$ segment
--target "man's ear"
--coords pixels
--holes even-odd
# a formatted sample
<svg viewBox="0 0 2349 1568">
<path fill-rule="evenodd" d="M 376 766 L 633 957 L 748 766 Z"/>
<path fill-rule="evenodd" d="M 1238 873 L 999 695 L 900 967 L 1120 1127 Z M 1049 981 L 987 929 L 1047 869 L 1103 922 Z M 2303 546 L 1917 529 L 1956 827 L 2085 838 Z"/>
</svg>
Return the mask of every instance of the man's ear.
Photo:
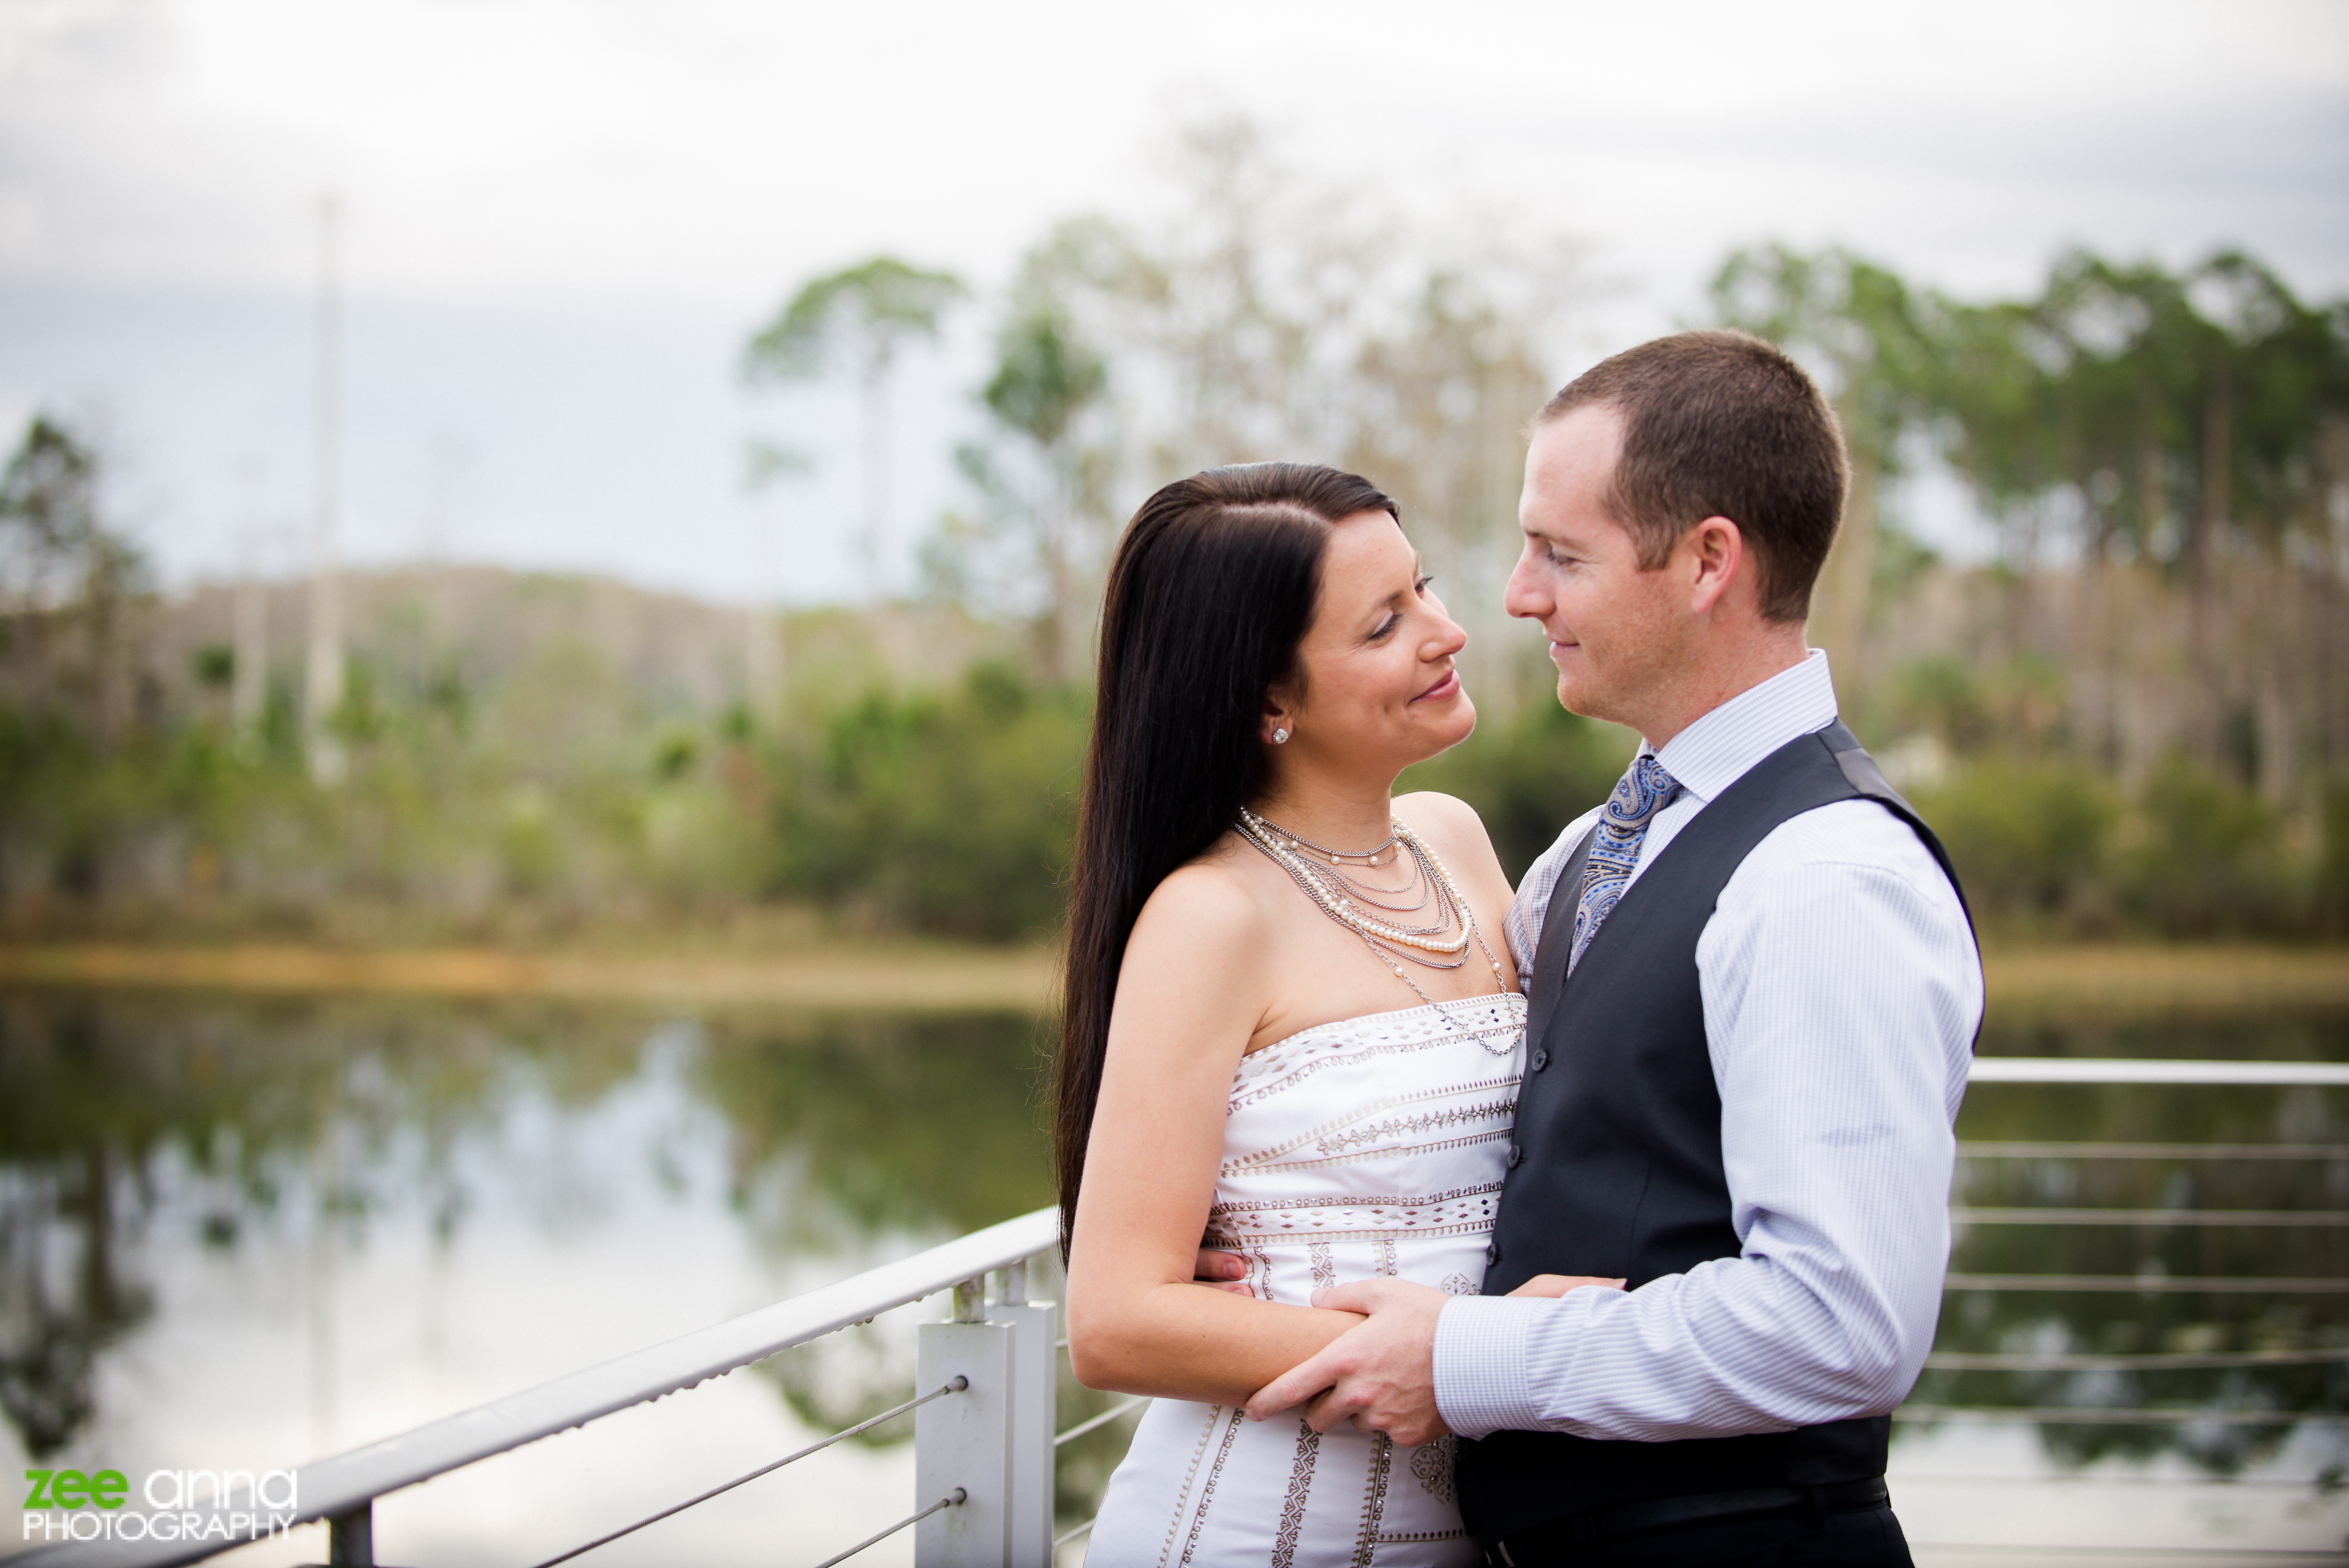
<svg viewBox="0 0 2349 1568">
<path fill-rule="evenodd" d="M 1682 559 L 1691 590 L 1690 608 L 1700 617 L 1713 612 L 1731 591 L 1752 575 L 1741 530 L 1733 520 L 1716 514 L 1704 519 L 1689 529 L 1674 550 Z"/>
</svg>

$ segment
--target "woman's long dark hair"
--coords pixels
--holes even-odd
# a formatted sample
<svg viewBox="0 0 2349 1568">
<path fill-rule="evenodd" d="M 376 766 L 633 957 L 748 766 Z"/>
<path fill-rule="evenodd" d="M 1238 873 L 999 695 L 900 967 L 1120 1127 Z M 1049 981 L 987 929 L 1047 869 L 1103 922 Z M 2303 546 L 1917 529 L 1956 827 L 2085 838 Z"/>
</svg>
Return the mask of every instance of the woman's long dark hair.
<svg viewBox="0 0 2349 1568">
<path fill-rule="evenodd" d="M 1394 502 L 1361 478 L 1320 466 L 1264 463 L 1214 469 L 1163 487 L 1140 508 L 1126 529 L 1107 578 L 1093 719 L 1074 855 L 1061 1044 L 1056 1063 L 1054 1139 L 1064 1256 L 1071 1236 L 1121 965 L 1140 909 L 1165 877 L 1208 848 L 1262 788 L 1266 763 L 1258 732 L 1267 689 L 1290 672 L 1314 610 L 1330 525 L 1367 511 L 1399 515 Z"/>
</svg>

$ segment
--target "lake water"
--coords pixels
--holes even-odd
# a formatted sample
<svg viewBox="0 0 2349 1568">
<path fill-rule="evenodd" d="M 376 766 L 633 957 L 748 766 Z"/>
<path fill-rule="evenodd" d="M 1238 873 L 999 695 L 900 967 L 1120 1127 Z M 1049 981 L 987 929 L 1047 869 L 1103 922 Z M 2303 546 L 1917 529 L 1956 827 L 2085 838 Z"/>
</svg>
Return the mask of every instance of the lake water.
<svg viewBox="0 0 2349 1568">
<path fill-rule="evenodd" d="M 0 1002 L 0 1461 L 96 1469 L 276 1469 L 338 1451 L 828 1282 L 1049 1201 L 1036 1023 L 1027 1016 L 832 1017 L 717 1012 L 695 1018 L 622 1008 L 18 991 Z M 1920 1563 L 2333 1562 L 2349 1540 L 2349 1365 L 2288 1357 L 2349 1345 L 2349 1091 L 1980 1085 L 1967 1099 L 1956 1203 L 1978 1217 L 1961 1227 L 1936 1355 L 1897 1432 L 1892 1484 Z M 936 1302 L 388 1499 L 377 1505 L 380 1558 L 431 1567 L 533 1563 L 750 1468 L 905 1397 L 915 1326 Z M 585 1560 L 602 1563 L 814 1563 L 908 1510 L 913 1490 L 909 1421 L 787 1469 Z M 1994 1028 L 1982 1049 L 2003 1054 L 2349 1060 L 2349 1016 Z M 1124 1437 L 1115 1425 L 1061 1451 L 1068 1521 L 1085 1518 Z M 2261 1210 L 2259 1224 L 2111 1223 L 2085 1210 Z M 323 1534 L 310 1528 L 223 1560 L 255 1564 L 323 1561 Z M 1064 1386 L 1064 1423 L 1108 1403 Z M 2066 1145 L 2131 1145 L 2128 1158 L 2086 1158 Z M 856 1561 L 909 1563 L 904 1537 Z M 2154 1367 L 2078 1356 L 2169 1355 Z"/>
</svg>

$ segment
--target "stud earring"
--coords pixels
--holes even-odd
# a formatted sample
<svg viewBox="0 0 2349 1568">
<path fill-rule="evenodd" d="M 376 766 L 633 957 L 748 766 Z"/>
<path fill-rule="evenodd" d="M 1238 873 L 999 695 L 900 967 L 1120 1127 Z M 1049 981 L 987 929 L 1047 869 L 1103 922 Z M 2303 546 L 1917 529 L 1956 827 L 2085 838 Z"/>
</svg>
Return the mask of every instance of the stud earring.
<svg viewBox="0 0 2349 1568">
<path fill-rule="evenodd" d="M 1289 732 L 1286 727 L 1275 729 L 1272 737 L 1273 742 L 1277 744 L 1285 743 L 1289 736 Z"/>
</svg>

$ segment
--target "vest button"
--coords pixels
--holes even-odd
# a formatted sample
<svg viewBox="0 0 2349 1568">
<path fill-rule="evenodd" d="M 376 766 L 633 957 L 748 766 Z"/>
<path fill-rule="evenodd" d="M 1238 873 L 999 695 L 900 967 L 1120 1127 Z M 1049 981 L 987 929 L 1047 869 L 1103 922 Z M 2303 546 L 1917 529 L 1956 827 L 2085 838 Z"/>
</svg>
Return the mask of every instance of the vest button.
<svg viewBox="0 0 2349 1568">
<path fill-rule="evenodd" d="M 1488 1243 L 1485 1252 L 1488 1266 L 1496 1265 L 1500 1260 L 1501 1251 L 1497 1242 Z"/>
<path fill-rule="evenodd" d="M 1524 1158 L 1524 1151 L 1521 1145 L 1513 1143 L 1508 1150 L 1507 1164 L 1509 1168 L 1514 1168 L 1521 1163 Z"/>
<path fill-rule="evenodd" d="M 1532 1056 L 1530 1064 L 1533 1071 L 1537 1073 L 1545 1070 L 1548 1063 L 1548 1054 L 1545 1048 L 1536 1050 Z"/>
</svg>

